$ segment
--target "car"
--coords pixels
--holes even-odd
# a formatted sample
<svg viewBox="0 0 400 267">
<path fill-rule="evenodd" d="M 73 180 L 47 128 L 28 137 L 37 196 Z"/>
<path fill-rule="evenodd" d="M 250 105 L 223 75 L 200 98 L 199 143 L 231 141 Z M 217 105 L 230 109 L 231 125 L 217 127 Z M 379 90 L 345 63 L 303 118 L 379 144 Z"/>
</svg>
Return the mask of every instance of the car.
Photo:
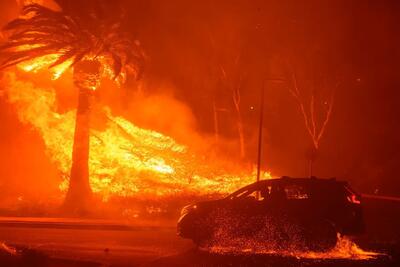
<svg viewBox="0 0 400 267">
<path fill-rule="evenodd" d="M 184 238 L 192 239 L 199 247 L 212 242 L 236 238 L 243 240 L 254 238 L 258 238 L 267 242 L 273 241 L 279 248 L 289 247 L 296 243 L 303 249 L 319 251 L 331 249 L 337 244 L 338 234 L 354 236 L 363 233 L 364 227 L 361 200 L 361 196 L 352 189 L 347 182 L 338 181 L 334 178 L 328 179 L 314 178 L 298 178 L 282 177 L 274 179 L 263 180 L 246 186 L 222 199 L 195 203 L 184 207 L 181 211 L 181 215 L 178 221 L 177 228 L 178 235 Z"/>
</svg>

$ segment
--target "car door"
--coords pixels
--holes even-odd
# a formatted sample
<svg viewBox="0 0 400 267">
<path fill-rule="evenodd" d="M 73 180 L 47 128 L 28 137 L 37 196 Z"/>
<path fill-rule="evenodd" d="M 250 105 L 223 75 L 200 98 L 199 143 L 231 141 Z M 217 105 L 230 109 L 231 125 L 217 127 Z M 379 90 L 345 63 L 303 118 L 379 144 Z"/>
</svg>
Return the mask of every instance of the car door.
<svg viewBox="0 0 400 267">
<path fill-rule="evenodd" d="M 234 236 L 242 236 L 251 235 L 256 232 L 262 226 L 260 222 L 260 217 L 263 213 L 263 204 L 260 198 L 260 187 L 252 187 L 231 199 L 230 202 L 222 212 L 221 224 L 227 230 Z"/>
</svg>

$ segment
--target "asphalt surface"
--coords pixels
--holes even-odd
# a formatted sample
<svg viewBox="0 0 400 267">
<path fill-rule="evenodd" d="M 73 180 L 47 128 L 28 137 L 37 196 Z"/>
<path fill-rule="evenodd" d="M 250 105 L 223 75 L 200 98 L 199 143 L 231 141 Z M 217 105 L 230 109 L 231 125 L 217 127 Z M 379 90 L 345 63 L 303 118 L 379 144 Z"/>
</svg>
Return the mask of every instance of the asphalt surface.
<svg viewBox="0 0 400 267">
<path fill-rule="evenodd" d="M 151 267 L 178 266 L 205 266 L 292 266 L 322 267 L 359 266 L 400 267 L 400 215 L 400 203 L 396 201 L 365 200 L 364 214 L 367 226 L 367 234 L 358 239 L 357 243 L 366 251 L 380 252 L 377 256 L 367 259 L 324 257 L 305 258 L 297 255 L 269 254 L 257 253 L 212 253 L 206 250 L 198 250 L 190 241 L 182 239 L 177 236 L 174 221 L 164 222 L 156 221 L 128 222 L 101 220 L 85 220 L 61 218 L 20 218 L 0 217 L 0 267 L 27 266 L 32 267 L 109 266 L 117 267 L 128 266 L 147 266 Z"/>
<path fill-rule="evenodd" d="M 118 224 L 114 222 L 93 220 L 82 220 L 42 218 L 35 219 L 2 218 L 0 221 L 0 240 L 11 247 L 24 248 L 42 253 L 50 258 L 65 259 L 77 261 L 100 263 L 108 265 L 127 266 L 136 266 L 158 258 L 179 253 L 185 250 L 193 247 L 190 241 L 178 238 L 176 234 L 176 230 L 174 226 L 161 227 L 162 226 L 149 226 L 122 224 Z"/>
<path fill-rule="evenodd" d="M 4 249 L 0 253 L 0 266 L 50 266 L 64 267 L 73 266 L 198 266 L 331 266 L 400 266 L 400 262 L 389 253 L 380 255 L 368 260 L 320 258 L 309 259 L 277 254 L 220 254 L 196 249 L 191 242 L 177 237 L 174 225 L 166 226 L 155 225 L 151 226 L 127 224 L 107 221 L 41 218 L 0 218 L 0 240 L 6 244 L 5 249 L 17 249 L 15 256 Z"/>
</svg>

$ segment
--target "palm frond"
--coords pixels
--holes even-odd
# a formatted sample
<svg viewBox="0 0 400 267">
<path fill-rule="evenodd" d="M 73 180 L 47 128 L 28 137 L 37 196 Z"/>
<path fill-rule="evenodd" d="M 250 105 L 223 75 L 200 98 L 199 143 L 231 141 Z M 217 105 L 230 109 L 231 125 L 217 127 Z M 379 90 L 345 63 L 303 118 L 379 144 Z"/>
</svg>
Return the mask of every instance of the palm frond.
<svg viewBox="0 0 400 267">
<path fill-rule="evenodd" d="M 105 17 L 107 10 L 104 5 L 97 6 L 93 4 L 88 12 L 92 19 L 88 19 L 82 10 L 73 12 L 71 0 L 58 0 L 56 1 L 63 10 L 58 12 L 37 4 L 31 4 L 24 7 L 22 11 L 23 16 L 11 21 L 4 27 L 4 31 L 11 32 L 6 43 L 0 45 L 0 58 L 6 58 L 0 61 L 0 69 L 8 67 L 49 54 L 57 54 L 59 58 L 49 66 L 54 67 L 73 58 L 71 67 L 88 58 L 96 59 L 102 57 L 107 57 L 115 78 L 119 76 L 122 71 L 129 72 L 139 78 L 143 69 L 144 56 L 141 48 L 136 42 L 132 42 L 122 30 L 119 21 L 112 22 Z"/>
<path fill-rule="evenodd" d="M 56 61 L 49 66 L 49 68 L 52 68 L 62 64 L 68 60 L 76 56 L 77 54 L 77 53 L 76 49 L 71 48 L 71 49 L 63 53 L 65 54 L 60 55 Z"/>
<path fill-rule="evenodd" d="M 49 46 L 45 46 L 47 47 L 39 47 L 25 51 L 21 51 L 11 52 L 9 53 L 7 58 L 2 64 L 0 68 L 0 69 L 4 69 L 23 62 L 26 61 L 41 57 L 45 55 L 51 54 L 55 54 L 52 52 L 55 51 L 55 47 Z"/>
</svg>

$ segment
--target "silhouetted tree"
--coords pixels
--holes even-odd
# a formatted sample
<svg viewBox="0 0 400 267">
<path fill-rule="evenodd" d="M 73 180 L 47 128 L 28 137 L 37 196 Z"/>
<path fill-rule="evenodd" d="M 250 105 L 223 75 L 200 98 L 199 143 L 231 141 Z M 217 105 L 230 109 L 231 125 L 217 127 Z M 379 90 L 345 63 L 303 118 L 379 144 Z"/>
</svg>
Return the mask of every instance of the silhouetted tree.
<svg viewBox="0 0 400 267">
<path fill-rule="evenodd" d="M 336 84 L 328 84 L 327 79 L 322 79 L 318 83 L 315 79 L 312 81 L 313 85 L 304 85 L 302 89 L 306 86 L 313 88 L 306 88 L 309 90 L 302 90 L 298 80 L 297 74 L 293 67 L 289 68 L 288 78 L 289 90 L 293 97 L 295 98 L 304 121 L 307 132 L 311 139 L 312 147 L 310 151 L 307 154 L 309 161 L 309 175 L 313 176 L 313 164 L 316 158 L 320 146 L 320 142 L 325 132 L 332 114 L 335 98 L 335 92 L 340 83 L 341 82 L 336 82 Z"/>
<path fill-rule="evenodd" d="M 85 211 L 91 200 L 92 193 L 89 181 L 89 170 L 88 166 L 89 150 L 89 140 L 91 105 L 94 99 L 94 92 L 100 85 L 102 76 L 110 74 L 118 81 L 123 82 L 128 74 L 132 74 L 135 78 L 140 78 L 143 68 L 144 57 L 138 41 L 132 41 L 122 29 L 120 18 L 121 12 L 112 9 L 110 5 L 106 5 L 106 1 L 79 1 L 57 0 L 60 10 L 56 11 L 37 4 L 31 4 L 23 7 L 21 17 L 10 22 L 4 27 L 4 31 L 10 32 L 7 41 L 0 46 L 1 61 L 0 68 L 2 69 L 49 54 L 55 54 L 59 57 L 51 64 L 50 68 L 64 63 L 70 60 L 73 71 L 73 80 L 79 94 L 77 109 L 69 188 L 65 201 L 65 206 L 69 211 L 76 212 Z"/>
</svg>

